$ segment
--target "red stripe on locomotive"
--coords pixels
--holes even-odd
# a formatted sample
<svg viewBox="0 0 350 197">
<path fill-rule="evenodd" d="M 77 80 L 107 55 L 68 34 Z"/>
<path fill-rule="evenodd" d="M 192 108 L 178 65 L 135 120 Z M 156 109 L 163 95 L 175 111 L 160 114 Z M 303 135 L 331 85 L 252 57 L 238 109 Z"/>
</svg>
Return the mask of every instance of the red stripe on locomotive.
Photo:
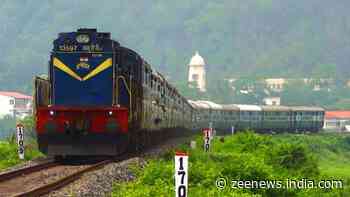
<svg viewBox="0 0 350 197">
<path fill-rule="evenodd" d="M 56 132 L 61 133 L 65 132 L 65 124 L 70 124 L 75 127 L 78 121 L 89 121 L 89 125 L 86 132 L 95 133 L 103 133 L 107 132 L 107 123 L 112 122 L 117 123 L 118 127 L 117 133 L 128 133 L 128 109 L 123 107 L 116 107 L 96 108 L 90 107 L 92 108 L 83 107 L 85 108 L 73 107 L 75 108 L 62 107 L 39 107 L 37 110 L 36 129 L 38 134 L 45 134 L 47 130 L 45 125 L 49 122 L 53 122 L 57 125 Z M 51 111 L 54 114 L 50 114 Z"/>
</svg>

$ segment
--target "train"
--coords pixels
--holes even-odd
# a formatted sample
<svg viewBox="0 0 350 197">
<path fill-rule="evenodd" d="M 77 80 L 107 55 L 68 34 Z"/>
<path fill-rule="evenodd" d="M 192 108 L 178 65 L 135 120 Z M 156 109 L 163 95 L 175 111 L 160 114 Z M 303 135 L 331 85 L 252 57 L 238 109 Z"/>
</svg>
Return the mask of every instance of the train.
<svg viewBox="0 0 350 197">
<path fill-rule="evenodd" d="M 280 122 L 277 129 L 318 131 L 323 123 L 324 110 L 320 108 L 294 107 L 277 107 L 238 105 L 221 105 L 208 101 L 189 101 L 140 55 L 131 49 L 121 45 L 111 38 L 111 34 L 107 32 L 99 32 L 95 29 L 81 28 L 76 31 L 59 33 L 57 38 L 53 42 L 53 46 L 49 60 L 47 77 L 37 76 L 34 80 L 34 110 L 37 140 L 40 151 L 50 156 L 118 155 L 131 149 L 140 150 L 165 138 L 187 135 L 202 128 L 207 127 L 209 122 L 218 130 L 226 130 L 234 126 L 238 129 L 275 130 L 275 116 L 281 117 L 284 121 Z M 309 125 L 308 121 L 317 118 L 316 122 Z"/>
<path fill-rule="evenodd" d="M 176 131 L 190 129 L 192 108 L 185 98 L 158 72 L 153 69 L 138 53 L 126 47 L 122 46 L 116 41 L 112 39 L 110 33 L 99 32 L 95 29 L 88 29 L 84 28 L 73 32 L 60 33 L 53 43 L 53 48 L 50 55 L 48 78 L 35 77 L 35 119 L 38 144 L 40 151 L 48 155 L 116 155 L 126 151 L 131 144 L 138 149 L 142 149 L 157 138 L 168 135 L 177 134 Z"/>
<path fill-rule="evenodd" d="M 268 133 L 289 132 L 293 133 L 306 132 L 317 132 L 323 127 L 325 110 L 320 107 L 294 106 L 274 106 L 254 105 L 234 104 L 222 105 L 209 101 L 194 101 L 188 100 L 194 108 L 196 113 L 196 118 L 193 124 L 196 124 L 196 128 L 207 128 L 210 126 L 224 134 L 232 131 L 232 129 L 237 130 L 253 130 L 256 132 Z"/>
</svg>

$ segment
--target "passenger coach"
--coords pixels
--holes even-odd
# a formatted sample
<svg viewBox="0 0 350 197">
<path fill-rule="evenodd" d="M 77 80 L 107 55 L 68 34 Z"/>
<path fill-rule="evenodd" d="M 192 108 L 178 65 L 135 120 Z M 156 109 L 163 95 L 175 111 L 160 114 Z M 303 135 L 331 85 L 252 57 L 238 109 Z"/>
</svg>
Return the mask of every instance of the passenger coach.
<svg viewBox="0 0 350 197">
<path fill-rule="evenodd" d="M 210 125 L 220 132 L 229 133 L 233 127 L 237 130 L 244 130 L 248 129 L 260 132 L 300 132 L 305 131 L 316 132 L 323 128 L 324 114 L 324 109 L 319 107 L 285 106 L 270 106 L 248 105 L 237 104 L 225 105 L 221 105 L 208 101 L 189 101 L 194 109 L 195 120 L 197 120 L 197 126 L 201 128 L 206 128 Z"/>
</svg>

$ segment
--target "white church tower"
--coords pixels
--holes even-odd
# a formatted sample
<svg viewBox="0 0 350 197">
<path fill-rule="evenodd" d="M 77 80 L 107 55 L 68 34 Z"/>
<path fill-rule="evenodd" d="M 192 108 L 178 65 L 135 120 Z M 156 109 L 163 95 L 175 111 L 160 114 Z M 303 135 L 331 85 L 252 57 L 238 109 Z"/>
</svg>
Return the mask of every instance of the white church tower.
<svg viewBox="0 0 350 197">
<path fill-rule="evenodd" d="M 199 55 L 198 50 L 195 55 L 191 58 L 191 60 L 189 64 L 188 81 L 189 82 L 196 82 L 198 87 L 200 91 L 205 92 L 206 90 L 206 79 L 205 62 L 203 58 Z"/>
</svg>

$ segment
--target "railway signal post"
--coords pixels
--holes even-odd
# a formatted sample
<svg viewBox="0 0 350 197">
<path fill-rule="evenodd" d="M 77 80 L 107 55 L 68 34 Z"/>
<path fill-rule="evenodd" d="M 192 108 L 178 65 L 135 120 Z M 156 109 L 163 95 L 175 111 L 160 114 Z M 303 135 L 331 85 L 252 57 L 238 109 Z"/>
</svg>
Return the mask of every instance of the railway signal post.
<svg viewBox="0 0 350 197">
<path fill-rule="evenodd" d="M 24 128 L 22 124 L 17 124 L 16 128 L 18 149 L 19 158 L 22 159 L 24 159 Z"/>
</svg>

